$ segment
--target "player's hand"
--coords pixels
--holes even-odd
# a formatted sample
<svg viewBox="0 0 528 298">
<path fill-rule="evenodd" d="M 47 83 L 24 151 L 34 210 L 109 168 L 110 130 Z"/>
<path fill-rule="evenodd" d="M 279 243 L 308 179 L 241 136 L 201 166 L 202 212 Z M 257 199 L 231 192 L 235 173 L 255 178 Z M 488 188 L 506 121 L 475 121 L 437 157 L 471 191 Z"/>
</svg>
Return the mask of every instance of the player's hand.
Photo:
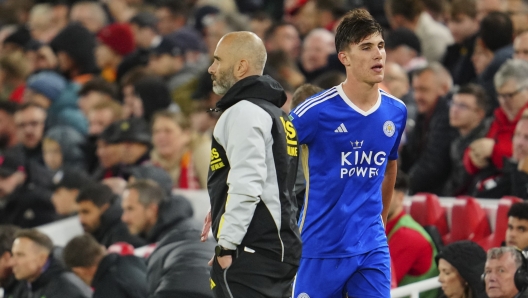
<svg viewBox="0 0 528 298">
<path fill-rule="evenodd" d="M 209 211 L 206 216 L 204 220 L 204 223 L 201 235 L 201 242 L 205 242 L 208 238 L 209 232 L 210 231 L 212 222 L 211 211 Z M 210 265 L 212 265 L 211 261 L 210 260 Z"/>
<path fill-rule="evenodd" d="M 232 256 L 228 255 L 220 257 L 217 257 L 217 260 L 221 268 L 224 269 L 230 266 L 231 266 L 232 262 Z"/>
</svg>

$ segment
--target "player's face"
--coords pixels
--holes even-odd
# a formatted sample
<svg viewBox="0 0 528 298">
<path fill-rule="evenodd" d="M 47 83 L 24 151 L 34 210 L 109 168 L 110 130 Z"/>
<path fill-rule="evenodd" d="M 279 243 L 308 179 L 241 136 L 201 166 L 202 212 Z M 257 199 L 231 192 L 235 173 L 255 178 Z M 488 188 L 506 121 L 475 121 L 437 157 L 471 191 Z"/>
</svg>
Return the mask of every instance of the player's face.
<svg viewBox="0 0 528 298">
<path fill-rule="evenodd" d="M 382 82 L 384 75 L 385 60 L 386 60 L 385 44 L 381 34 L 373 34 L 357 44 L 350 44 L 349 48 L 342 52 L 342 55 L 346 56 L 345 60 L 345 65 L 349 72 L 357 81 L 372 84 L 378 83 Z"/>
</svg>

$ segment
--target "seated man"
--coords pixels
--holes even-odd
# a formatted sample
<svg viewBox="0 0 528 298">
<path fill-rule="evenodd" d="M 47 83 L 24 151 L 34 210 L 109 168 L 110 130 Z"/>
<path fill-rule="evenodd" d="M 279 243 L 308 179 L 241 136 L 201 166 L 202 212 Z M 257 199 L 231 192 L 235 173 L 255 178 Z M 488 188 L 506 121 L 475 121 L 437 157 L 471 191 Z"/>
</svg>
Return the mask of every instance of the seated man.
<svg viewBox="0 0 528 298">
<path fill-rule="evenodd" d="M 528 249 L 528 204 L 523 202 L 524 203 L 517 203 L 513 204 L 508 212 L 508 227 L 506 231 L 505 238 L 505 242 L 506 246 L 514 246 L 518 248 L 523 250 Z"/>
<path fill-rule="evenodd" d="M 516 271 L 523 263 L 521 255 L 515 247 L 501 247 L 499 248 L 493 248 L 488 251 L 483 278 L 485 282 L 486 292 L 489 298 L 516 298 L 519 291 L 516 287 L 514 281 L 514 276 Z"/>
<path fill-rule="evenodd" d="M 59 260 L 52 255 L 53 244 L 50 238 L 44 234 L 34 229 L 30 230 L 22 230 L 17 233 L 12 248 L 13 259 L 12 257 L 13 271 L 16 279 L 20 281 L 24 281 L 24 287 L 20 287 L 12 297 L 46 297 L 53 298 L 57 297 L 80 298 L 86 298 L 91 297 L 91 289 L 83 284 L 73 273 L 67 272 Z"/>
<path fill-rule="evenodd" d="M 53 176 L 53 182 L 56 186 L 51 199 L 56 211 L 59 216 L 65 217 L 77 214 L 79 205 L 75 202 L 81 188 L 93 182 L 89 177 L 82 172 L 71 170 L 60 170 Z"/>
<path fill-rule="evenodd" d="M 120 220 L 123 212 L 118 202 L 118 196 L 113 194 L 110 188 L 104 184 L 94 183 L 84 187 L 79 193 L 76 199 L 78 205 L 80 222 L 85 232 L 90 234 L 101 244 L 107 247 L 118 242 L 126 242 L 137 248 L 146 244 L 146 242 L 138 237 L 130 235 L 126 225 Z"/>
<path fill-rule="evenodd" d="M 132 255 L 123 256 L 113 253 L 108 253 L 105 248 L 98 243 L 90 234 L 85 234 L 74 238 L 68 243 L 64 249 L 63 254 L 64 261 L 67 266 L 89 286 L 94 289 L 93 298 L 142 298 L 147 297 L 146 268 L 145 262 L 137 257 Z"/>
<path fill-rule="evenodd" d="M 17 289 L 19 287 L 23 287 L 23 284 L 15 279 L 12 269 L 12 260 L 13 256 L 11 250 L 15 237 L 16 233 L 20 230 L 18 227 L 11 225 L 0 225 L 0 286 L 4 291 L 4 297 L 10 298 Z"/>
<path fill-rule="evenodd" d="M 392 199 L 389 209 L 388 219 L 386 230 L 391 258 L 394 265 L 394 269 L 398 286 L 402 286 L 419 281 L 431 278 L 438 275 L 435 259 L 437 252 L 435 245 L 429 235 L 411 216 L 406 214 L 403 204 L 404 198 L 409 186 L 409 182 L 406 174 L 400 171 L 397 176 Z M 421 297 L 437 297 L 437 290 L 422 293 Z"/>
</svg>

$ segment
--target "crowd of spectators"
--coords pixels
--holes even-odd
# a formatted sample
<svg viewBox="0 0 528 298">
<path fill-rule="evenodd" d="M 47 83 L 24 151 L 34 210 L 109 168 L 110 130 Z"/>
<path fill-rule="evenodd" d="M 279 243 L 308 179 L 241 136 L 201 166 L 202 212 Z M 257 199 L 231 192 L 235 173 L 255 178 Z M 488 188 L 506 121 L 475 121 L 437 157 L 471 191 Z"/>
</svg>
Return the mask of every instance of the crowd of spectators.
<svg viewBox="0 0 528 298">
<path fill-rule="evenodd" d="M 399 176 L 387 227 L 396 281 L 401 285 L 438 275 L 443 279 L 455 267 L 464 280 L 462 291 L 481 298 L 482 284 L 471 275 L 478 270 L 464 263 L 470 255 L 484 273 L 485 254 L 466 242 L 442 251 L 434 244 L 428 233 L 403 212 L 403 195 L 424 192 L 451 197 L 466 195 L 487 199 L 513 195 L 528 200 L 528 0 L 276 0 L 272 1 L 204 0 L 0 0 L 0 287 L 5 289 L 5 297 L 89 297 L 91 285 L 95 297 L 210 297 L 207 262 L 213 254 L 213 242 L 199 243 L 200 224 L 194 221 L 190 200 L 173 191 L 207 189 L 212 131 L 220 114 L 215 108 L 220 97 L 213 92 L 209 69 L 218 40 L 229 31 L 253 31 L 263 40 L 268 54 L 265 73 L 279 82 L 289 98 L 282 108 L 287 112 L 308 96 L 344 82 L 345 69 L 338 60 L 334 40 L 335 29 L 346 12 L 359 6 L 367 9 L 384 28 L 386 59 L 384 80 L 380 87 L 405 102 L 409 116 L 400 149 Z M 73 239 L 63 250 L 53 246 L 49 238 L 32 228 L 77 214 L 86 234 Z M 528 249 L 519 226 L 528 219 L 527 210 L 516 211 L 505 244 Z M 514 269 L 520 266 L 518 253 L 499 249 L 488 252 L 485 281 L 493 284 L 495 263 L 511 255 Z M 121 256 L 113 254 L 116 244 L 150 248 L 147 264 L 126 253 L 128 246 L 121 246 Z M 296 186 L 298 203 L 302 205 L 304 185 L 300 168 Z M 403 220 L 411 231 L 398 230 Z M 394 246 L 393 239 L 411 238 Z M 405 251 L 416 254 L 393 258 Z M 414 243 L 413 251 L 401 244 Z"/>
</svg>

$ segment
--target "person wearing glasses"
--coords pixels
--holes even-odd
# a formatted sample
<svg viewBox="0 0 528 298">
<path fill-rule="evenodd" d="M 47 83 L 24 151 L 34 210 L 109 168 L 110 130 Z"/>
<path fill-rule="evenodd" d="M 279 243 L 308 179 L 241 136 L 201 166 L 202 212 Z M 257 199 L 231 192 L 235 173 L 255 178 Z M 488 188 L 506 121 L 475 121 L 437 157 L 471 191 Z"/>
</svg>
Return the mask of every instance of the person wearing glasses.
<svg viewBox="0 0 528 298">
<path fill-rule="evenodd" d="M 45 167 L 42 150 L 42 142 L 44 134 L 45 123 L 47 116 L 46 110 L 41 106 L 35 103 L 27 103 L 19 107 L 14 117 L 20 149 L 24 152 L 28 161 L 33 161 Z"/>
<path fill-rule="evenodd" d="M 528 105 L 528 85 L 525 80 L 528 79 L 528 61 L 513 59 L 505 62 L 499 69 L 494 78 L 494 83 L 497 90 L 497 96 L 500 106 L 494 111 L 494 119 L 485 137 L 473 141 L 466 150 L 463 161 L 467 172 L 472 175 L 476 175 L 477 182 L 471 187 L 470 194 L 482 197 L 497 198 L 504 194 L 504 190 L 498 188 L 498 181 L 503 175 L 504 160 L 512 157 L 513 150 L 512 143 L 512 139 L 517 125 Z"/>
<path fill-rule="evenodd" d="M 450 174 L 444 189 L 444 195 L 451 196 L 456 196 L 466 194 L 473 177 L 467 173 L 462 162 L 465 150 L 474 140 L 484 137 L 488 131 L 491 121 L 486 115 L 490 106 L 488 97 L 483 88 L 475 84 L 468 84 L 460 88 L 453 96 L 452 100 L 448 103 L 449 107 L 449 124 L 458 131 L 458 135 L 452 142 L 450 146 L 450 151 L 451 167 Z"/>
</svg>

